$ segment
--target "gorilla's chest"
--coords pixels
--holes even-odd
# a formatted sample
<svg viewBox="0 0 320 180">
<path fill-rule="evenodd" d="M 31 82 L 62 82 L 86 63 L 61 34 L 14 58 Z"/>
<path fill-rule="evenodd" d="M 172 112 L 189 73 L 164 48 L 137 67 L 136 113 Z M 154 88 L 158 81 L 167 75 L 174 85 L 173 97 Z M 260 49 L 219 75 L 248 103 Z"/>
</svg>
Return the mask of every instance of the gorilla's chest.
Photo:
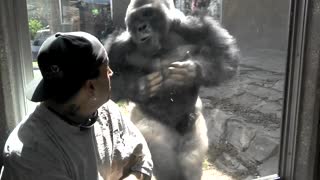
<svg viewBox="0 0 320 180">
<path fill-rule="evenodd" d="M 189 45 L 185 44 L 187 45 L 181 45 L 171 49 L 164 49 L 159 51 L 156 55 L 152 56 L 147 56 L 137 51 L 128 54 L 127 59 L 127 66 L 131 66 L 135 69 L 139 69 L 141 71 L 149 73 L 161 70 L 163 68 L 167 68 L 171 63 L 179 61 L 184 61 L 191 56 L 195 49 L 195 45 Z"/>
<path fill-rule="evenodd" d="M 150 73 L 156 71 L 161 70 L 161 68 L 166 68 L 172 63 L 178 61 L 184 61 L 188 57 L 195 51 L 197 46 L 193 44 L 187 42 L 179 35 L 175 33 L 171 33 L 165 40 L 162 40 L 162 47 L 157 52 L 153 51 L 152 52 L 140 51 L 138 47 L 136 50 L 130 52 L 127 56 L 127 65 L 131 66 L 135 69 L 145 72 Z"/>
</svg>

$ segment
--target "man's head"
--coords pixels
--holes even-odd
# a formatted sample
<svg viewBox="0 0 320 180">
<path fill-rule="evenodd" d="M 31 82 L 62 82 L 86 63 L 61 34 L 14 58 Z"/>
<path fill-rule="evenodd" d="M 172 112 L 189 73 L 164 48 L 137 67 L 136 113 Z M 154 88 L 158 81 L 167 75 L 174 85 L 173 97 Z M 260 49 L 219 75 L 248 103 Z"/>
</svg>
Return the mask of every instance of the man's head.
<svg viewBox="0 0 320 180">
<path fill-rule="evenodd" d="M 98 99 L 103 103 L 109 99 L 111 87 L 110 86 L 110 77 L 112 73 L 108 66 L 108 56 L 102 44 L 94 36 L 84 32 L 70 32 L 68 33 L 57 33 L 46 40 L 41 47 L 37 58 L 39 67 L 43 78 L 39 80 L 35 80 L 30 83 L 27 92 L 27 96 L 31 101 L 38 102 L 49 100 L 53 100 L 59 103 L 64 103 L 74 96 L 81 90 L 85 89 L 86 98 L 91 98 Z"/>
</svg>

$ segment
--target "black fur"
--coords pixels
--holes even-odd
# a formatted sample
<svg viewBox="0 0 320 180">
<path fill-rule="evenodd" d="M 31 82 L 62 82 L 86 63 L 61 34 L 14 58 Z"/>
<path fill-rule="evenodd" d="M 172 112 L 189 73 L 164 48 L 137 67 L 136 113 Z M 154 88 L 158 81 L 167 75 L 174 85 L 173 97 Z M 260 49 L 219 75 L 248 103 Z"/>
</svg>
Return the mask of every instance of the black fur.
<svg viewBox="0 0 320 180">
<path fill-rule="evenodd" d="M 238 68 L 239 52 L 234 38 L 217 22 L 211 17 L 203 15 L 195 16 L 184 16 L 176 9 L 171 5 L 174 3 L 169 0 L 131 0 L 126 17 L 127 31 L 114 33 L 106 42 L 106 48 L 109 55 L 111 68 L 114 72 L 112 79 L 112 99 L 116 101 L 121 100 L 129 100 L 135 103 L 143 115 L 149 117 L 149 121 L 156 121 L 170 132 L 175 131 L 173 136 L 178 136 L 179 141 L 191 141 L 190 138 L 182 138 L 193 133 L 195 134 L 191 136 L 200 136 L 194 131 L 201 131 L 195 125 L 202 116 L 200 107 L 196 107 L 196 102 L 199 101 L 199 88 L 202 86 L 215 86 L 234 77 L 237 73 Z M 196 64 L 196 77 L 188 82 L 182 82 L 182 85 L 177 85 L 173 83 L 162 85 L 155 95 L 151 96 L 148 91 L 141 91 L 141 83 L 148 74 L 155 72 L 161 72 L 163 79 L 169 78 L 165 73 L 172 62 L 179 61 L 186 61 L 189 60 Z M 149 49 L 148 45 L 142 48 L 134 39 L 136 35 L 131 26 L 140 22 L 136 16 L 137 12 L 142 11 L 142 7 L 150 2 L 150 9 L 156 11 L 161 11 L 168 17 L 162 17 L 161 24 L 157 21 L 150 22 L 151 26 L 155 34 L 159 36 L 160 48 L 157 50 L 157 44 Z M 180 164 L 181 172 L 176 175 L 162 177 L 157 172 L 164 172 L 165 165 L 156 166 L 163 161 L 154 158 L 156 176 L 160 179 L 173 179 L 179 177 L 185 179 L 193 179 L 199 176 L 191 176 L 188 178 L 184 171 L 188 171 L 185 164 Z M 151 153 L 160 153 L 153 148 L 160 147 L 150 145 L 150 141 L 154 141 L 153 135 L 148 132 L 144 132 L 139 125 L 143 125 L 143 122 L 138 122 L 138 126 L 149 142 Z M 164 9 L 157 4 L 157 2 L 167 4 Z M 207 141 L 207 137 L 199 137 L 200 141 Z M 172 147 L 177 154 L 181 153 L 174 147 Z M 206 147 L 192 147 L 195 148 L 201 148 L 205 151 Z M 199 145 L 207 146 L 207 142 L 204 143 Z M 167 152 L 162 152 L 165 157 Z M 142 120 L 148 121 L 147 117 Z M 148 86 L 147 82 L 144 86 Z M 201 162 L 203 159 L 197 160 Z"/>
</svg>

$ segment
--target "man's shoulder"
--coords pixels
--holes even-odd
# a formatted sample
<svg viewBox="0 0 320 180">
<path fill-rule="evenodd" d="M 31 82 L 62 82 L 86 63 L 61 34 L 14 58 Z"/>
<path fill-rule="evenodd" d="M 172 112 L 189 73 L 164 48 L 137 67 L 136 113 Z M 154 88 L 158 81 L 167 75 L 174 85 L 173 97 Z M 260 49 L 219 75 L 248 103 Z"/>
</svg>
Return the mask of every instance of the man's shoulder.
<svg viewBox="0 0 320 180">
<path fill-rule="evenodd" d="M 37 119 L 32 113 L 31 115 L 25 118 L 25 120 L 21 121 L 12 131 L 6 141 L 3 153 L 8 156 L 15 155 L 16 155 L 20 156 L 22 152 L 27 153 L 28 151 L 29 150 L 34 152 L 32 153 L 37 153 L 38 151 L 45 150 L 47 146 L 51 143 L 50 138 L 47 133 L 41 121 L 42 120 Z"/>
<path fill-rule="evenodd" d="M 100 107 L 98 111 L 99 111 L 100 115 L 103 114 L 108 115 L 113 121 L 113 119 L 117 119 L 121 118 L 121 114 L 119 106 L 114 102 L 114 101 L 110 100 L 104 104 Z"/>
<path fill-rule="evenodd" d="M 113 130 L 118 129 L 121 131 L 123 130 L 123 129 L 126 125 L 127 124 L 125 118 L 127 117 L 123 115 L 123 111 L 121 109 L 118 104 L 111 100 L 109 100 L 109 101 L 100 107 L 98 111 L 99 113 L 99 118 L 100 124 L 107 124 L 107 126 L 111 124 Z"/>
<path fill-rule="evenodd" d="M 60 154 L 57 148 L 54 147 L 52 142 L 45 133 L 40 133 L 43 131 L 32 129 L 30 125 L 27 120 L 26 122 L 20 123 L 10 134 L 5 144 L 3 151 L 4 174 L 9 177 L 15 175 L 14 177 L 18 177 L 22 179 L 26 177 L 22 177 L 27 173 L 29 177 L 32 173 L 34 175 L 41 171 L 41 169 L 50 170 L 46 168 L 49 167 L 52 162 L 57 163 L 56 167 L 61 167 L 62 163 L 59 159 Z"/>
<path fill-rule="evenodd" d="M 104 105 L 108 107 L 111 111 L 114 110 L 119 111 L 119 108 L 118 103 L 117 105 L 114 101 L 110 100 L 108 101 L 104 104 Z"/>
<path fill-rule="evenodd" d="M 12 155 L 16 155 L 20 156 L 22 151 L 23 145 L 23 143 L 19 136 L 21 133 L 22 128 L 25 122 L 20 122 L 13 130 L 9 135 L 9 137 L 7 139 L 5 144 L 3 154 L 4 152 L 5 157 L 12 156 Z"/>
</svg>

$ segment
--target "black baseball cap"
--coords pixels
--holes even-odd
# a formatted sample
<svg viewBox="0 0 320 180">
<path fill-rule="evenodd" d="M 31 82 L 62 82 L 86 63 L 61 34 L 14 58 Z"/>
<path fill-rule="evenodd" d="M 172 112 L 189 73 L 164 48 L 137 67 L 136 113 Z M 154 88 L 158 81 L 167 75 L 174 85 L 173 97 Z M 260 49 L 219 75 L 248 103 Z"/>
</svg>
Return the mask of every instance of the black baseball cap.
<svg viewBox="0 0 320 180">
<path fill-rule="evenodd" d="M 79 90 L 86 80 L 94 78 L 98 76 L 100 64 L 108 63 L 108 58 L 106 50 L 97 38 L 87 32 L 78 32 L 56 33 L 45 40 L 45 41 L 40 48 L 37 58 L 39 68 L 43 77 L 39 78 L 36 78 L 28 84 L 26 94 L 28 99 L 34 102 L 40 102 L 52 98 L 66 97 L 71 96 Z"/>
</svg>

